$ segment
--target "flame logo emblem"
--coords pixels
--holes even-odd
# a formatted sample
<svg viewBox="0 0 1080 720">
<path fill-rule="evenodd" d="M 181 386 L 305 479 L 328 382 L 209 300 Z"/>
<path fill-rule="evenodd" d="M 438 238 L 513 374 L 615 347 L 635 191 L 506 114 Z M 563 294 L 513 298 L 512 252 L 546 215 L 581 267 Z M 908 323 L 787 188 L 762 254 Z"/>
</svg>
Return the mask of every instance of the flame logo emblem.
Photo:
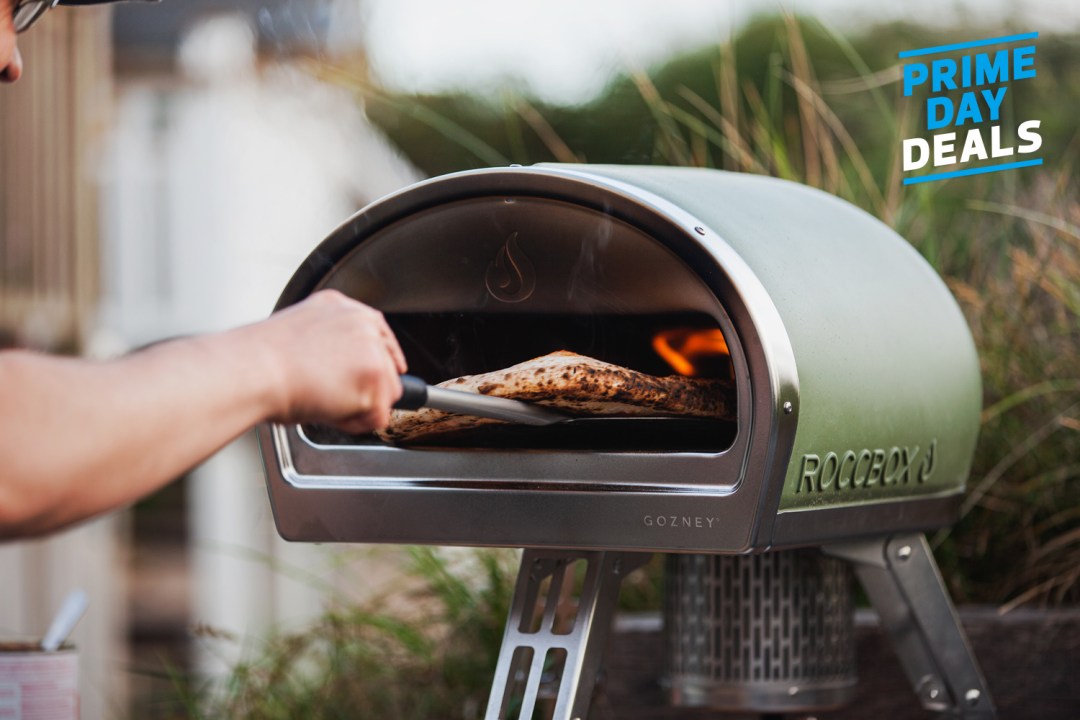
<svg viewBox="0 0 1080 720">
<path fill-rule="evenodd" d="M 486 288 L 493 298 L 506 303 L 516 303 L 529 299 L 535 290 L 536 277 L 533 265 L 518 244 L 518 232 L 513 232 L 506 240 L 487 269 L 485 277 Z"/>
</svg>

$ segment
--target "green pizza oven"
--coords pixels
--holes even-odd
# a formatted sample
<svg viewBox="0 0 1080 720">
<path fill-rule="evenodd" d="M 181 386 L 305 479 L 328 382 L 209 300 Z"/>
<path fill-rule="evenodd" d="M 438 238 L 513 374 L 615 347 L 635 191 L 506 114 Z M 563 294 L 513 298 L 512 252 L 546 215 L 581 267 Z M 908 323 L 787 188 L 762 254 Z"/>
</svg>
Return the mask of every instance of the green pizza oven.
<svg viewBox="0 0 1080 720">
<path fill-rule="evenodd" d="M 940 277 L 908 243 L 880 221 L 836 197 L 792 182 L 713 170 L 631 166 L 541 165 L 471 171 L 425 181 L 372 204 L 335 230 L 298 269 L 279 301 L 285 307 L 322 288 L 335 288 L 383 311 L 402 344 L 412 371 L 430 382 L 501 369 L 549 352 L 565 349 L 652 374 L 691 374 L 728 380 L 735 417 L 720 422 L 673 417 L 547 428 L 510 427 L 445 443 L 400 447 L 315 426 L 264 425 L 259 430 L 275 518 L 283 537 L 309 541 L 385 542 L 701 552 L 734 554 L 933 529 L 952 523 L 967 479 L 978 432 L 981 391 L 976 352 L 964 318 Z"/>
</svg>

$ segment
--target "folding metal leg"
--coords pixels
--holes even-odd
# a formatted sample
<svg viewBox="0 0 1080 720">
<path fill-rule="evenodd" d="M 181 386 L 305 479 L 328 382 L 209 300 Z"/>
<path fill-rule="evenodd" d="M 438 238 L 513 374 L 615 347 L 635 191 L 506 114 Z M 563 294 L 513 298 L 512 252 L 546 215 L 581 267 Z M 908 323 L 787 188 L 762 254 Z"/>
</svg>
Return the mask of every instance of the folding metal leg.
<svg viewBox="0 0 1080 720">
<path fill-rule="evenodd" d="M 531 720 L 539 699 L 554 704 L 551 720 L 578 720 L 586 716 L 622 579 L 627 574 L 647 561 L 650 554 L 638 553 L 587 551 L 525 550 L 523 555 L 485 718 L 489 720 Z M 570 618 L 560 616 L 567 603 L 562 602 L 573 588 L 575 576 L 572 566 L 579 562 L 587 563 L 575 617 Z"/>
<path fill-rule="evenodd" d="M 904 670 L 924 708 L 941 713 L 942 718 L 996 719 L 996 712 L 983 677 L 972 652 L 925 538 L 922 534 L 908 534 L 870 541 L 837 544 L 823 548 L 824 552 L 851 561 L 859 579 L 890 635 Z"/>
</svg>

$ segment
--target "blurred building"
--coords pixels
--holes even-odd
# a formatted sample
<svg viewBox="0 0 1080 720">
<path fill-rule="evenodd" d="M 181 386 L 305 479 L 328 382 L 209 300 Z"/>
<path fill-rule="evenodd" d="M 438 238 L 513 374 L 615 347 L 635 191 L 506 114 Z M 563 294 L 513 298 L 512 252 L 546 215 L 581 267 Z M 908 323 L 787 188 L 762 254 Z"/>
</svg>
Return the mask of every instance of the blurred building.
<svg viewBox="0 0 1080 720">
<path fill-rule="evenodd" d="M 315 77 L 326 62 L 346 67 L 362 81 L 361 5 L 353 0 L 187 0 L 152 4 L 54 11 L 19 41 L 28 67 L 24 80 L 3 92 L 0 114 L 0 342 L 105 357 L 172 336 L 222 329 L 266 317 L 292 271 L 329 231 L 366 203 L 417 179 L 417 174 L 368 124 L 356 89 L 322 82 Z M 0 633 L 40 634 L 66 591 L 80 584 L 91 593 L 91 611 L 76 635 L 83 661 L 83 718 L 125 715 L 129 690 L 134 697 L 131 716 L 154 717 L 154 682 L 164 645 L 187 642 L 189 627 L 207 627 L 206 635 L 233 635 L 244 642 L 194 646 L 193 658 L 181 653 L 177 669 L 221 670 L 274 623 L 297 623 L 320 611 L 336 560 L 322 549 L 283 544 L 274 531 L 255 442 L 246 436 L 197 469 L 183 483 L 140 505 L 134 515 L 112 516 L 47 540 L 0 545 L 0 574 L 18 581 L 0 593 Z"/>
</svg>

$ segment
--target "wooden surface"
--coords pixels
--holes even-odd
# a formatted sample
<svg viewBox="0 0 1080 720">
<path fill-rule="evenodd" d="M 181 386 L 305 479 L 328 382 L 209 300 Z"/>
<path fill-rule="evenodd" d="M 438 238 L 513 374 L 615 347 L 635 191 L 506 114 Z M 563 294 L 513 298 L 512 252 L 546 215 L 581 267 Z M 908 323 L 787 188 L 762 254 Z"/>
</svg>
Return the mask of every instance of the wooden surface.
<svg viewBox="0 0 1080 720">
<path fill-rule="evenodd" d="M 961 618 L 988 683 L 1001 720 L 1080 720 L 1080 610 L 1038 612 L 1021 609 L 1000 618 L 993 609 L 962 610 Z M 662 671 L 663 641 L 657 617 L 617 622 L 605 658 L 606 668 L 590 714 L 591 720 L 634 720 L 730 718 L 735 716 L 696 710 L 680 710 L 668 707 L 657 679 Z M 859 682 L 854 701 L 841 711 L 815 713 L 816 720 L 926 720 L 936 716 L 923 710 L 909 687 L 890 644 L 871 613 L 860 613 L 857 629 L 857 662 Z"/>
</svg>

